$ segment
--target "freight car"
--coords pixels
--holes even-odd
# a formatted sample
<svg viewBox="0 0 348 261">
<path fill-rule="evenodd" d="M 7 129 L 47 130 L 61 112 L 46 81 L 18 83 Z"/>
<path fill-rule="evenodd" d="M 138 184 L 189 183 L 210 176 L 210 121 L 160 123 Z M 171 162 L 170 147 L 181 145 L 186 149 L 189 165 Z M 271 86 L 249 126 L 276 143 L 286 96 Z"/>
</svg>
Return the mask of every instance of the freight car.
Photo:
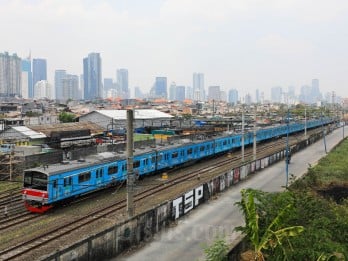
<svg viewBox="0 0 348 261">
<path fill-rule="evenodd" d="M 43 213 L 51 208 L 55 205 L 72 199 L 81 195 L 95 191 L 125 180 L 127 176 L 127 162 L 125 153 L 101 153 L 83 160 L 71 161 L 66 161 L 59 164 L 49 165 L 36 168 L 28 169 L 24 171 L 24 181 L 22 193 L 26 208 L 32 212 Z M 225 153 L 241 147 L 242 138 L 242 134 L 236 134 L 217 137 L 212 139 L 204 140 L 178 145 L 170 145 L 165 147 L 144 149 L 139 149 L 134 153 L 133 164 L 134 172 L 139 177 L 151 174 L 184 164 L 203 159 L 207 157 Z M 289 133 L 296 133 L 304 130 L 304 122 L 295 122 L 288 125 L 281 125 L 258 130 L 256 134 L 257 143 L 286 135 L 289 127 Z M 312 120 L 307 122 L 308 129 L 331 123 L 332 119 L 327 118 L 320 120 Z M 248 145 L 253 143 L 253 133 L 249 132 L 244 134 L 244 144 Z"/>
</svg>

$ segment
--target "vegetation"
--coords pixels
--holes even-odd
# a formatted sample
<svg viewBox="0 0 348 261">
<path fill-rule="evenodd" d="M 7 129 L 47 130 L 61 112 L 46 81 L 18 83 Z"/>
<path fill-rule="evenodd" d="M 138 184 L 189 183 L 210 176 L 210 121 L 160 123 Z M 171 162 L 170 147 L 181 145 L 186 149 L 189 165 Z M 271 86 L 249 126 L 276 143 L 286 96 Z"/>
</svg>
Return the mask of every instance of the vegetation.
<svg viewBox="0 0 348 261">
<path fill-rule="evenodd" d="M 211 246 L 205 248 L 204 251 L 206 255 L 206 260 L 209 261 L 227 261 L 228 247 L 224 239 L 220 238 L 217 238 Z"/>
<path fill-rule="evenodd" d="M 60 122 L 65 123 L 70 122 L 74 122 L 75 120 L 75 115 L 72 113 L 66 112 L 64 111 L 60 113 L 58 117 Z"/>
<path fill-rule="evenodd" d="M 242 191 L 242 200 L 238 203 L 245 217 L 245 226 L 238 229 L 246 235 L 250 250 L 245 253 L 249 255 L 250 260 L 297 260 L 314 260 L 318 261 L 331 260 L 348 260 L 348 167 L 348 141 L 346 140 L 327 156 L 319 161 L 318 165 L 309 168 L 307 173 L 303 178 L 293 181 L 287 191 L 280 193 L 268 193 L 250 189 Z"/>
</svg>

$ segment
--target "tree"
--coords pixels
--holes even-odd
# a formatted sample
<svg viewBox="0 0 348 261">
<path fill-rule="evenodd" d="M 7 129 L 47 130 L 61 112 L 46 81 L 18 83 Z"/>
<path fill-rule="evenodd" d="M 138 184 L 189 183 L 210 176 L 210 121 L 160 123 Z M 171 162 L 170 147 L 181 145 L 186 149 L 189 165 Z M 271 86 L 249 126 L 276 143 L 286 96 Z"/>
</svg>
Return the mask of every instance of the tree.
<svg viewBox="0 0 348 261">
<path fill-rule="evenodd" d="M 75 115 L 71 113 L 66 112 L 62 112 L 58 115 L 60 116 L 58 117 L 61 122 L 65 123 L 70 122 L 74 122 L 75 120 Z"/>
<path fill-rule="evenodd" d="M 274 249 L 279 246 L 283 249 L 285 255 L 285 250 L 282 245 L 284 241 L 291 237 L 296 236 L 304 230 L 303 226 L 293 226 L 281 228 L 282 224 L 282 220 L 285 215 L 291 207 L 291 204 L 288 204 L 285 208 L 281 209 L 277 215 L 270 223 L 266 228 L 265 231 L 261 231 L 259 224 L 259 216 L 256 205 L 255 200 L 255 191 L 250 189 L 244 189 L 241 191 L 242 197 L 241 201 L 236 203 L 239 207 L 243 213 L 245 220 L 245 226 L 241 226 L 236 228 L 237 231 L 240 231 L 245 234 L 250 241 L 253 247 L 253 250 L 250 250 L 244 253 L 243 252 L 244 256 L 248 256 L 246 260 L 259 260 L 257 261 L 265 260 L 264 254 L 264 250 L 271 248 Z"/>
</svg>

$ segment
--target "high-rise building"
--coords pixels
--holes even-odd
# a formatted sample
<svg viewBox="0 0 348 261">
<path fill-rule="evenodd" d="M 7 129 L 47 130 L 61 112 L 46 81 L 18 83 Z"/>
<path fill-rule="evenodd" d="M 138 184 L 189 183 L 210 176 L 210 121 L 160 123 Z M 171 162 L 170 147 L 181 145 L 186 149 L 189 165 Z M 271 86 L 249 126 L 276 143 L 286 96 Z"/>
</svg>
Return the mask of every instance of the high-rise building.
<svg viewBox="0 0 348 261">
<path fill-rule="evenodd" d="M 199 101 L 205 101 L 205 97 L 204 82 L 204 74 L 202 73 L 193 73 L 193 86 L 194 100 Z"/>
<path fill-rule="evenodd" d="M 174 82 L 172 82 L 169 88 L 169 100 L 173 101 L 176 100 L 176 83 Z"/>
<path fill-rule="evenodd" d="M 31 65 L 31 58 L 29 54 L 29 57 L 25 59 L 22 59 L 22 89 L 21 94 L 22 92 L 22 97 L 25 98 L 33 97 L 33 91 L 34 93 L 33 87 L 33 83 Z"/>
<path fill-rule="evenodd" d="M 273 87 L 271 90 L 271 99 L 273 102 L 280 103 L 282 100 L 282 93 L 283 95 L 282 87 L 278 86 L 277 87 Z"/>
<path fill-rule="evenodd" d="M 176 91 L 175 96 L 177 101 L 184 101 L 185 99 L 185 86 L 176 86 Z"/>
<path fill-rule="evenodd" d="M 53 98 L 52 95 L 53 92 L 52 87 L 48 82 L 47 80 L 41 80 L 36 83 L 34 87 L 34 94 L 33 98 L 38 99 L 42 99 L 46 98 L 51 99 Z"/>
<path fill-rule="evenodd" d="M 109 90 L 114 88 L 114 83 L 112 78 L 104 78 L 104 91 L 107 92 Z"/>
<path fill-rule="evenodd" d="M 70 99 L 75 100 L 79 99 L 79 80 L 77 75 L 73 75 L 67 74 L 62 80 L 62 99 L 66 100 Z"/>
<path fill-rule="evenodd" d="M 47 80 L 47 64 L 46 59 L 37 58 L 35 59 L 34 57 L 33 62 L 33 87 L 39 81 L 43 80 Z M 29 96 L 30 98 L 34 96 L 30 96 Z M 31 94 L 34 95 L 34 93 Z M 28 94 L 30 95 L 30 93 Z"/>
<path fill-rule="evenodd" d="M 125 99 L 128 99 L 130 96 L 129 88 L 128 83 L 128 70 L 126 69 L 118 69 L 117 72 L 117 82 L 119 90 L 119 96 Z"/>
<path fill-rule="evenodd" d="M 220 86 L 209 86 L 208 91 L 208 99 L 211 100 L 219 101 L 221 100 L 220 93 Z"/>
<path fill-rule="evenodd" d="M 260 103 L 260 96 L 259 89 L 256 89 L 255 97 L 255 101 L 256 103 Z"/>
<path fill-rule="evenodd" d="M 135 98 L 139 98 L 140 99 L 144 98 L 144 95 L 140 88 L 141 87 L 136 86 L 135 88 L 134 86 L 134 94 Z"/>
<path fill-rule="evenodd" d="M 190 86 L 186 86 L 186 97 L 185 95 L 186 99 L 194 100 L 193 99 L 193 88 Z"/>
<path fill-rule="evenodd" d="M 103 98 L 102 74 L 101 67 L 102 61 L 101 63 L 101 58 L 99 53 L 90 53 L 87 57 L 83 59 L 83 63 L 84 83 L 84 99 L 91 100 L 98 98 Z"/>
<path fill-rule="evenodd" d="M 63 80 L 66 76 L 66 70 L 55 70 L 54 86 L 55 90 L 55 97 L 57 100 L 64 99 L 63 92 Z"/>
<path fill-rule="evenodd" d="M 167 78 L 165 77 L 156 77 L 154 88 L 154 96 L 157 98 L 162 98 L 167 99 Z"/>
<path fill-rule="evenodd" d="M 22 86 L 21 87 L 22 73 L 22 68 L 21 59 L 16 54 L 10 55 L 6 52 L 4 53 L 0 53 L 0 96 L 6 96 L 4 97 L 13 96 L 21 96 Z"/>
<path fill-rule="evenodd" d="M 232 105 L 237 105 L 238 101 L 238 91 L 235 89 L 231 89 L 230 91 L 229 89 L 228 102 Z"/>
</svg>

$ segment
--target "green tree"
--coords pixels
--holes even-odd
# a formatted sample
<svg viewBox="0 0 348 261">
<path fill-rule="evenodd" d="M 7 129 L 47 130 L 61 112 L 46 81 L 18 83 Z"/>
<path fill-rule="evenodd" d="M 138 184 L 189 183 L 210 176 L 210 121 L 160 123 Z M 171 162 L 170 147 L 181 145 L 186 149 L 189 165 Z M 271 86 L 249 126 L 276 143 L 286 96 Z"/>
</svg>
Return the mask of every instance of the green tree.
<svg viewBox="0 0 348 261">
<path fill-rule="evenodd" d="M 58 115 L 60 116 L 58 117 L 61 122 L 65 123 L 70 122 L 74 122 L 75 120 L 75 115 L 71 113 L 66 112 L 62 112 Z"/>
<path fill-rule="evenodd" d="M 304 229 L 302 226 L 291 226 L 282 228 L 283 223 L 282 222 L 283 218 L 288 211 L 292 207 L 291 204 L 286 205 L 269 224 L 263 232 L 259 226 L 259 216 L 255 200 L 255 191 L 250 189 L 244 189 L 241 191 L 242 197 L 241 201 L 236 203 L 243 213 L 245 220 L 245 226 L 236 227 L 236 231 L 240 231 L 245 234 L 250 241 L 254 249 L 243 253 L 249 257 L 246 259 L 255 260 L 265 260 L 264 251 L 269 248 L 274 249 L 277 247 L 281 247 L 286 257 L 285 249 L 283 246 L 284 241 L 289 242 L 287 238 L 299 235 Z"/>
</svg>

